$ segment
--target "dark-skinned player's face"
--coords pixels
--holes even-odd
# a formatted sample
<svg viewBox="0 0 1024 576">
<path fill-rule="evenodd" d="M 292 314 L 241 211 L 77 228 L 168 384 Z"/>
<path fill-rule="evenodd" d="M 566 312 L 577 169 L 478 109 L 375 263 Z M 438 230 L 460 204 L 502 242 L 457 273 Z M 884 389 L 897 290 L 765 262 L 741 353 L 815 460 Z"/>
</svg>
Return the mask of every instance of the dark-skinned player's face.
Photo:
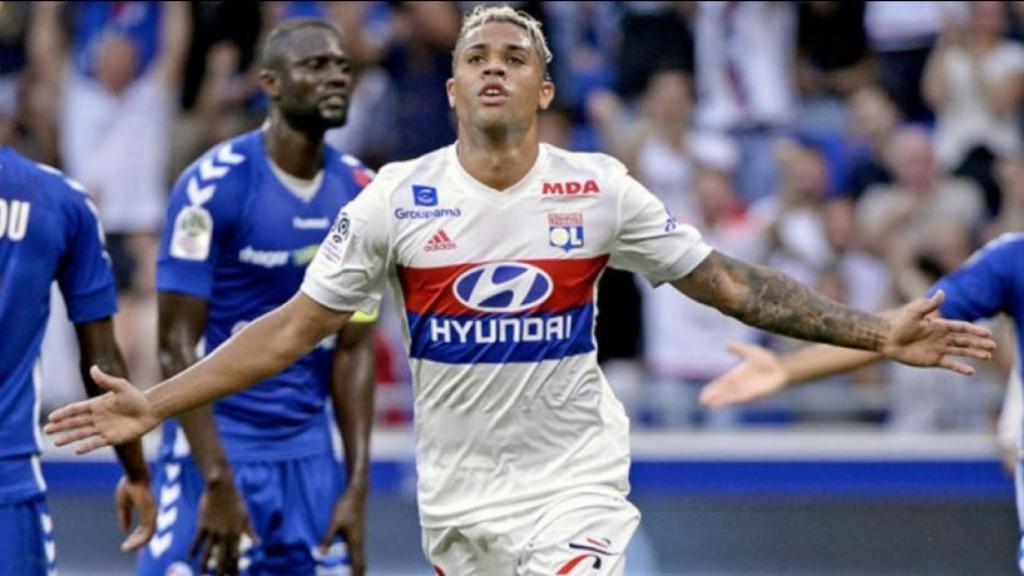
<svg viewBox="0 0 1024 576">
<path fill-rule="evenodd" d="M 270 95 L 281 112 L 295 127 L 324 130 L 344 125 L 347 116 L 352 80 L 351 64 L 341 46 L 340 38 L 330 30 L 318 27 L 308 27 L 294 31 L 290 38 L 277 74 L 276 87 L 271 88 Z"/>
<path fill-rule="evenodd" d="M 526 127 L 535 122 L 537 111 L 548 107 L 554 95 L 554 85 L 544 77 L 544 65 L 526 30 L 512 23 L 490 21 L 467 34 L 460 46 L 454 62 L 453 77 L 447 84 L 449 100 L 455 107 L 460 123 L 481 129 Z"/>
</svg>

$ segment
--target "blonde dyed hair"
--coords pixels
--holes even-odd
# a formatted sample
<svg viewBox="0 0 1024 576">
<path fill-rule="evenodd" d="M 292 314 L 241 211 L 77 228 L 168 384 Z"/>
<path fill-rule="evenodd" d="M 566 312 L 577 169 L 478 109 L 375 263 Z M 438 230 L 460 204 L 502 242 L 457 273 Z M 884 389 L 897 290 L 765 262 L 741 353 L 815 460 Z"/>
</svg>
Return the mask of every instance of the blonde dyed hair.
<svg viewBox="0 0 1024 576">
<path fill-rule="evenodd" d="M 526 31 L 530 38 L 531 42 L 543 65 L 545 77 L 548 77 L 548 66 L 552 60 L 553 56 L 543 33 L 540 22 L 525 12 L 517 10 L 507 5 L 489 5 L 483 4 L 475 7 L 469 14 L 464 17 L 453 55 L 453 69 L 457 60 L 457 55 L 461 49 L 466 37 L 473 31 L 486 24 L 495 22 L 512 24 Z"/>
</svg>

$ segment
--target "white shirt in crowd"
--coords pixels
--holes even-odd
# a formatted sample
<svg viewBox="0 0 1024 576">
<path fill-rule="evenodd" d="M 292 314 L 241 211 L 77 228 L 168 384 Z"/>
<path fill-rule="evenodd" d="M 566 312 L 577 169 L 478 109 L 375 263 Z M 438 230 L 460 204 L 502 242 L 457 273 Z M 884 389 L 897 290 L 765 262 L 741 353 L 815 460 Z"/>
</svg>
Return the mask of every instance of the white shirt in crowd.
<svg viewBox="0 0 1024 576">
<path fill-rule="evenodd" d="M 112 94 L 96 81 L 69 70 L 68 79 L 61 112 L 62 152 L 68 175 L 82 183 L 95 199 L 104 228 L 109 233 L 156 232 L 164 220 L 168 180 L 167 175 L 172 124 L 177 105 L 173 92 L 167 88 L 155 72 L 140 78 L 120 95 Z"/>
<path fill-rule="evenodd" d="M 695 27 L 697 104 L 695 114 L 698 126 L 712 131 L 783 125 L 793 117 L 796 99 L 792 64 L 795 52 L 796 19 L 795 4 L 784 2 L 701 2 L 697 4 Z"/>
<path fill-rule="evenodd" d="M 947 102 L 937 111 L 936 156 L 940 164 L 947 169 L 955 169 L 973 147 L 981 145 L 987 147 L 999 157 L 1018 153 L 1022 147 L 1016 113 L 1004 117 L 996 116 L 990 109 L 978 83 L 968 54 L 963 49 L 955 48 L 947 52 L 943 62 L 949 90 Z M 1008 78 L 1020 75 L 1024 70 L 1024 46 L 1012 41 L 1003 41 L 979 62 L 980 71 L 986 82 L 996 85 L 1005 83 Z"/>
</svg>

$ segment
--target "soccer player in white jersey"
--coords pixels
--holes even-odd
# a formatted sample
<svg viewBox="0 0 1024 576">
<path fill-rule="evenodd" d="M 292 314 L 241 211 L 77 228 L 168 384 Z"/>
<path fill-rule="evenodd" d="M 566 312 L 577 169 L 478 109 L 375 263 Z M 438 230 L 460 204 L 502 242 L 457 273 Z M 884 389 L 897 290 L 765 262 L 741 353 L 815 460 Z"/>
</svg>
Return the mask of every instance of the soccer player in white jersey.
<svg viewBox="0 0 1024 576">
<path fill-rule="evenodd" d="M 597 366 L 593 335 L 595 284 L 606 264 L 638 272 L 655 284 L 668 282 L 688 296 L 750 324 L 790 336 L 877 351 L 902 362 L 968 371 L 952 354 L 988 357 L 993 344 L 987 331 L 965 323 L 928 318 L 942 297 L 914 302 L 890 320 L 842 307 L 776 272 L 733 260 L 706 246 L 695 228 L 677 222 L 615 159 L 599 154 L 577 154 L 538 143 L 537 111 L 550 105 L 555 90 L 546 73 L 550 54 L 536 21 L 507 7 L 480 7 L 465 19 L 446 90 L 459 119 L 459 142 L 414 160 L 385 166 L 363 193 L 343 209 L 308 270 L 301 291 L 281 307 L 245 327 L 206 359 L 145 393 L 94 368 L 94 379 L 113 392 L 95 401 L 74 404 L 51 415 L 48 433 L 63 432 L 59 444 L 81 441 L 79 453 L 139 436 L 163 419 L 243 389 L 283 368 L 345 323 L 354 311 L 373 311 L 389 283 L 404 308 L 415 395 L 418 485 L 424 552 L 438 574 L 622 574 L 622 554 L 638 522 L 640 513 L 627 501 L 629 456 L 627 418 Z"/>
</svg>

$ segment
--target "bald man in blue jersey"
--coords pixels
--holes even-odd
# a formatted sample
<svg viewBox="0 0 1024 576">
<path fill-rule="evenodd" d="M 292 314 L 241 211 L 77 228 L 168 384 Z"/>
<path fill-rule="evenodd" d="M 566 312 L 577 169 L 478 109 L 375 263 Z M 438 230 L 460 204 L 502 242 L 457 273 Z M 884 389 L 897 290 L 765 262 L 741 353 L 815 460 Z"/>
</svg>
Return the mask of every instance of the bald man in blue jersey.
<svg viewBox="0 0 1024 576">
<path fill-rule="evenodd" d="M 353 575 L 362 575 L 364 510 L 368 486 L 368 443 L 373 414 L 371 317 L 346 326 L 282 372 L 247 391 L 185 415 L 165 426 L 159 474 L 161 523 L 139 560 L 139 576 L 200 572 L 212 568 L 217 574 L 333 574 L 350 564 Z M 345 123 L 352 80 L 351 68 L 334 27 L 319 20 L 290 20 L 269 34 L 261 55 L 261 82 L 271 107 L 265 126 L 217 145 L 183 172 L 172 193 L 157 264 L 161 364 L 165 378 L 180 372 L 220 346 L 240 328 L 283 303 L 299 289 L 307 267 L 339 211 L 367 185 L 373 175 L 359 161 L 323 143 L 324 131 Z M 346 473 L 333 455 L 327 404 L 329 398 L 344 442 Z"/>
</svg>

